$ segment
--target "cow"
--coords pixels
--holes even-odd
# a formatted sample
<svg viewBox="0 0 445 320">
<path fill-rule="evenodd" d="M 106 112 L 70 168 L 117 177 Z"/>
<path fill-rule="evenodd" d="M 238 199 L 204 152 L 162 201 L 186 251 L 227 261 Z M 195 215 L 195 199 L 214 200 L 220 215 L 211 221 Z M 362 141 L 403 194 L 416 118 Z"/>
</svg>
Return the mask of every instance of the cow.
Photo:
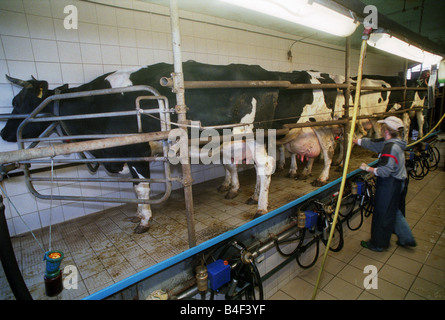
<svg viewBox="0 0 445 320">
<path fill-rule="evenodd" d="M 370 115 L 385 112 L 390 112 L 398 110 L 408 110 L 415 107 L 422 107 L 424 106 L 427 93 L 424 91 L 407 90 L 405 100 L 404 99 L 402 90 L 380 91 L 382 92 L 362 90 L 360 98 L 360 115 Z M 363 75 L 362 86 L 375 86 L 385 88 L 400 87 L 404 87 L 404 81 L 401 77 L 395 76 Z M 377 122 L 378 119 L 371 119 L 360 120 L 357 127 L 359 137 L 367 134 L 373 129 L 375 138 L 380 138 L 380 126 Z M 405 133 L 405 140 L 408 141 L 409 130 L 411 121 L 414 115 L 409 111 L 402 114 L 402 119 L 406 128 Z M 414 112 L 415 114 L 419 128 L 419 136 L 423 136 L 424 119 L 422 110 Z M 415 80 L 407 80 L 407 87 L 411 88 L 420 87 L 426 87 L 425 83 L 420 84 Z M 352 94 L 351 98 L 355 97 Z"/>
<path fill-rule="evenodd" d="M 292 178 L 303 179 L 311 175 L 312 166 L 315 158 L 322 154 L 324 161 L 324 166 L 322 171 L 318 178 L 311 183 L 315 186 L 321 186 L 327 183 L 337 141 L 335 137 L 341 134 L 341 127 L 334 125 L 329 126 L 317 126 L 291 129 L 288 134 L 277 142 L 280 146 L 280 161 L 277 167 L 281 169 L 284 167 L 284 148 L 286 148 L 291 155 L 291 164 L 288 176 Z M 342 114 L 344 102 L 344 97 L 341 91 L 336 89 L 300 89 L 296 90 L 285 90 L 280 93 L 278 103 L 275 114 L 275 119 L 282 119 L 290 112 L 294 119 L 282 120 L 278 121 L 277 125 L 294 122 L 299 123 L 323 121 L 338 119 Z M 288 74 L 284 73 L 280 73 L 281 78 L 288 80 L 295 84 L 328 84 L 343 83 L 343 78 L 332 76 L 328 74 L 312 71 L 295 71 Z M 301 159 L 301 163 L 306 158 L 307 162 L 301 174 L 297 175 L 297 156 Z M 341 162 L 340 157 L 334 163 Z"/>
<path fill-rule="evenodd" d="M 225 89 L 195 89 L 185 91 L 185 99 L 188 109 L 186 118 L 200 121 L 203 126 L 216 126 L 228 124 L 247 124 L 234 131 L 241 132 L 248 132 L 258 128 L 266 129 L 270 123 L 266 121 L 273 117 L 278 97 L 278 88 L 227 88 Z M 159 63 L 153 65 L 107 73 L 87 83 L 74 88 L 61 87 L 57 88 L 60 93 L 68 93 L 140 85 L 147 85 L 152 87 L 169 100 L 169 105 L 175 105 L 175 96 L 171 89 L 160 85 L 160 78 L 170 77 L 174 70 L 173 64 Z M 60 100 L 57 113 L 53 101 L 41 112 L 62 115 L 72 115 L 96 113 L 124 110 L 135 110 L 135 98 L 147 92 L 133 92 Z M 210 65 L 191 61 L 183 62 L 184 79 L 188 81 L 253 80 L 269 81 L 279 80 L 279 76 L 260 67 L 240 64 L 220 65 Z M 75 120 L 65 122 L 70 135 L 95 134 L 99 133 L 112 134 L 122 134 L 137 133 L 137 121 L 132 116 Z M 32 79 L 26 81 L 7 76 L 8 80 L 23 89 L 13 98 L 13 114 L 29 114 L 45 99 L 55 94 L 55 89 L 49 89 L 47 81 Z M 256 162 L 257 172 L 262 172 L 254 197 L 258 199 L 258 214 L 263 214 L 267 211 L 270 176 L 274 170 L 274 158 L 270 159 L 264 149 L 260 161 Z M 150 157 L 152 149 L 150 144 L 142 143 L 133 145 L 90 151 L 95 158 L 120 158 L 124 156 L 139 157 Z M 133 220 L 138 223 L 134 233 L 143 233 L 149 229 L 152 212 L 149 204 L 138 204 L 137 213 Z M 149 163 L 129 161 L 127 165 L 133 178 L 150 178 Z M 1 132 L 1 137 L 6 141 L 13 142 L 17 141 L 17 129 L 21 120 L 9 119 Z M 27 124 L 22 133 L 23 138 L 37 138 L 50 124 L 46 122 Z M 134 189 L 138 199 L 150 199 L 150 186 L 148 182 L 134 183 Z M 142 127 L 144 132 L 160 131 L 160 121 L 151 117 L 143 117 Z M 104 162 L 103 165 L 108 172 L 115 173 L 123 172 L 125 162 Z M 145 100 L 144 108 L 157 105 L 155 101 Z M 171 122 L 177 121 L 174 113 Z"/>
</svg>

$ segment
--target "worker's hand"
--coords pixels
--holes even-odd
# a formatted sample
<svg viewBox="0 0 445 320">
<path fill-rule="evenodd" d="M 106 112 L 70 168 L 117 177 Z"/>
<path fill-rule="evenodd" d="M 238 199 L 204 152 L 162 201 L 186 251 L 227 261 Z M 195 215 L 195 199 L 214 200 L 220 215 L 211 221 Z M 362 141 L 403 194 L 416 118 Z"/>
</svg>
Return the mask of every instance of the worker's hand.
<svg viewBox="0 0 445 320">
<path fill-rule="evenodd" d="M 360 166 L 361 171 L 362 170 L 367 171 L 369 170 L 369 166 L 365 163 L 362 163 Z"/>
<path fill-rule="evenodd" d="M 353 139 L 352 141 L 356 146 L 358 143 L 358 139 Z"/>
</svg>

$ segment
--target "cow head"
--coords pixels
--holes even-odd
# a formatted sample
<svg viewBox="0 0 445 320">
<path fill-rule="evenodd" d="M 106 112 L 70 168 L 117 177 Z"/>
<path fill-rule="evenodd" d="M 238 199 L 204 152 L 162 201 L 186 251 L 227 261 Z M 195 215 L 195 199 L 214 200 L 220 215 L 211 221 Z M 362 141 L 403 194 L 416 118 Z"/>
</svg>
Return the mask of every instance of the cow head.
<svg viewBox="0 0 445 320">
<path fill-rule="evenodd" d="M 54 93 L 54 90 L 48 90 L 48 82 L 36 80 L 33 76 L 31 80 L 26 81 L 10 77 L 6 74 L 6 78 L 12 83 L 18 86 L 22 87 L 22 89 L 12 100 L 13 109 L 12 114 L 29 114 L 46 98 Z M 1 136 L 3 140 L 10 142 L 17 142 L 17 128 L 24 119 L 9 119 L 4 127 L 1 131 Z M 22 133 L 23 138 L 38 137 L 46 128 L 49 123 L 31 123 L 25 127 Z"/>
</svg>

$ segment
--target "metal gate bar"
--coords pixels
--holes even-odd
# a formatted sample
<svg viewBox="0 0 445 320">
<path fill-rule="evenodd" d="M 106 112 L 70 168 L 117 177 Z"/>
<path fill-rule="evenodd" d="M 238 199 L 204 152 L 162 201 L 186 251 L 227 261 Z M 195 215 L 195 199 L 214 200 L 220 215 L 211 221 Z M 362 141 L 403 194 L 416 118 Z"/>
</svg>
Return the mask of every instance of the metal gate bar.
<svg viewBox="0 0 445 320">
<path fill-rule="evenodd" d="M 32 148 L 40 142 L 45 142 L 84 139 L 102 139 L 64 144 L 60 144 L 44 148 L 34 148 L 9 152 L 5 155 L 0 154 L 0 162 L 4 162 L 41 163 L 63 162 L 68 163 L 89 163 L 143 161 L 164 161 L 165 179 L 146 179 L 80 178 L 31 178 L 29 166 L 25 165 L 24 169 L 25 181 L 29 190 L 35 197 L 43 199 L 102 202 L 135 203 L 155 204 L 167 200 L 171 193 L 171 182 L 179 179 L 170 177 L 170 169 L 167 159 L 168 146 L 166 141 L 170 128 L 170 110 L 168 106 L 168 99 L 157 92 L 154 88 L 147 86 L 131 86 L 133 87 L 116 88 L 60 94 L 49 97 L 42 102 L 20 125 L 18 129 L 18 143 L 20 148 L 24 149 L 24 142 L 33 142 Z M 36 191 L 32 184 L 33 181 L 58 181 L 76 182 L 108 182 L 112 181 L 131 182 L 143 182 L 162 183 L 166 185 L 164 195 L 158 199 L 133 199 L 123 198 L 115 199 L 108 197 L 92 197 L 60 195 L 43 195 Z M 138 133 L 125 135 L 119 134 L 79 135 L 64 135 L 60 137 L 48 137 L 59 123 L 67 132 L 68 130 L 63 121 L 90 118 L 126 116 L 134 115 L 138 124 L 138 132 L 142 131 L 141 114 L 160 113 L 162 131 L 143 134 Z M 147 91 L 154 96 L 139 96 L 136 100 L 136 107 L 134 111 L 123 111 L 91 114 L 87 115 L 55 116 L 44 118 L 33 118 L 51 102 L 57 100 L 77 98 L 136 91 Z M 156 140 L 163 140 L 163 157 L 139 157 L 92 159 L 54 159 L 27 161 L 29 159 L 39 158 L 106 148 Z M 25 139 L 21 138 L 24 127 L 31 122 L 41 122 L 44 121 L 53 121 L 51 125 L 39 138 Z M 159 108 L 145 110 L 140 107 L 140 100 L 158 100 Z"/>
</svg>

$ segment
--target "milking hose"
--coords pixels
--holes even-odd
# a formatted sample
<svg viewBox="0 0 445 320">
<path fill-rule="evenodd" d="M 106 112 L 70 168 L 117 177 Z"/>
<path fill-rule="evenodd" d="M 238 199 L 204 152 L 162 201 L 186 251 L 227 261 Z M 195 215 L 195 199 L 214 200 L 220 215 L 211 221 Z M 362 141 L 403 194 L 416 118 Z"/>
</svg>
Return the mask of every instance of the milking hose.
<svg viewBox="0 0 445 320">
<path fill-rule="evenodd" d="M 316 296 L 320 280 L 324 267 L 329 250 L 331 241 L 333 236 L 338 218 L 339 211 L 346 181 L 349 162 L 350 157 L 352 148 L 352 138 L 355 131 L 355 125 L 357 117 L 359 100 L 360 100 L 360 95 L 364 61 L 366 51 L 367 41 L 371 29 L 366 27 L 362 39 L 360 55 L 356 88 L 354 103 L 353 116 L 352 118 L 347 151 L 346 156 L 338 199 L 328 241 L 326 245 L 325 251 L 320 269 L 318 275 L 313 294 L 311 299 L 314 300 Z"/>
</svg>

